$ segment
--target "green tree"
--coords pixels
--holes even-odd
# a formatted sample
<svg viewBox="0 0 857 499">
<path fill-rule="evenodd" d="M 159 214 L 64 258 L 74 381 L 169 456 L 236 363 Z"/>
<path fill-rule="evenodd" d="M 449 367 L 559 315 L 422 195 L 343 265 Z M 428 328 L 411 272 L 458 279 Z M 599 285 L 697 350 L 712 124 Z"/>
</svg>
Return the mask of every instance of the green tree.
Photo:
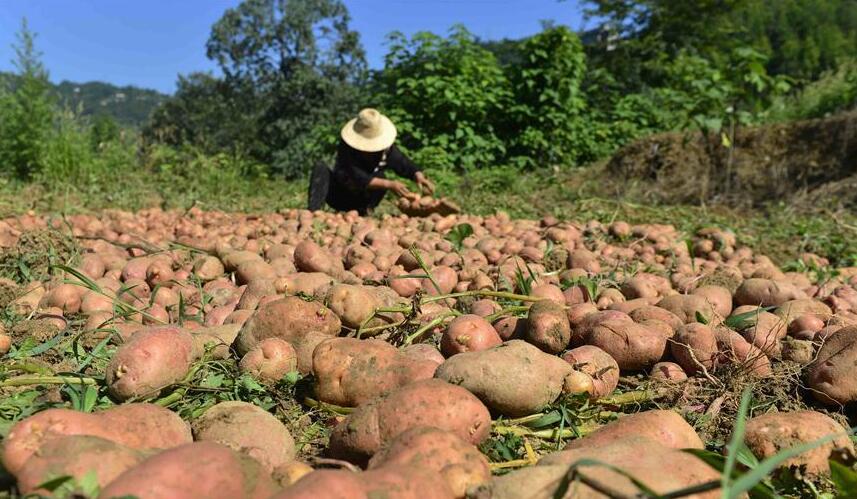
<svg viewBox="0 0 857 499">
<path fill-rule="evenodd" d="M 389 35 L 389 51 L 385 59 L 385 69 L 376 76 L 374 89 L 377 102 L 394 120 L 400 130 L 402 144 L 413 152 L 418 161 L 436 166 L 468 169 L 496 164 L 507 152 L 497 128 L 502 122 L 511 94 L 509 82 L 493 54 L 481 46 L 462 25 L 452 27 L 449 37 L 445 38 L 426 32 L 417 33 L 410 39 L 398 32 Z"/>
<path fill-rule="evenodd" d="M 16 57 L 13 63 L 18 73 L 16 88 L 7 90 L 0 98 L 0 165 L 6 174 L 11 174 L 24 179 L 33 178 L 43 167 L 45 148 L 52 129 L 54 114 L 54 104 L 48 79 L 48 74 L 40 60 L 40 54 L 35 47 L 35 34 L 29 30 L 26 19 L 24 19 L 17 37 L 17 43 L 13 45 Z"/>
<path fill-rule="evenodd" d="M 274 171 L 292 177 L 305 173 L 313 162 L 331 156 L 335 142 L 318 140 L 323 129 L 327 133 L 356 112 L 363 102 L 361 87 L 367 76 L 365 56 L 357 33 L 349 28 L 350 16 L 341 0 L 246 0 L 234 8 L 228 9 L 212 28 L 207 45 L 207 56 L 218 64 L 225 76 L 221 79 L 199 74 L 180 79 L 177 96 L 156 112 L 146 131 L 147 138 L 172 143 L 190 143 L 211 151 L 244 151 L 257 160 L 269 164 Z"/>
<path fill-rule="evenodd" d="M 581 86 L 586 70 L 585 56 L 579 38 L 565 26 L 554 27 L 546 26 L 542 32 L 524 41 L 520 47 L 521 63 L 506 67 L 512 84 L 513 104 L 510 109 L 511 123 L 506 130 L 507 140 L 510 145 L 510 156 L 515 157 L 515 163 L 529 165 L 557 165 L 592 159 L 592 148 L 587 142 L 587 126 L 582 118 L 585 108 L 585 100 Z"/>
</svg>

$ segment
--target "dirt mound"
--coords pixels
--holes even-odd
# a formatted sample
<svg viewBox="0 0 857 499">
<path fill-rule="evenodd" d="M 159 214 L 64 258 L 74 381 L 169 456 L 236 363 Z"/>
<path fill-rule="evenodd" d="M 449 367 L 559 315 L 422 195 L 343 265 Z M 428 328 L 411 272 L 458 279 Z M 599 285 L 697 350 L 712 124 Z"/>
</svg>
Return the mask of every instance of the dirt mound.
<svg viewBox="0 0 857 499">
<path fill-rule="evenodd" d="M 613 156 L 606 166 L 607 172 L 624 182 L 642 181 L 649 197 L 659 201 L 681 203 L 723 203 L 733 205 L 761 205 L 772 202 L 802 203 L 852 208 L 857 204 L 857 112 L 850 112 L 827 118 L 742 129 L 737 132 L 733 148 L 727 147 L 719 134 L 694 132 L 657 134 L 638 141 L 623 148 Z"/>
</svg>

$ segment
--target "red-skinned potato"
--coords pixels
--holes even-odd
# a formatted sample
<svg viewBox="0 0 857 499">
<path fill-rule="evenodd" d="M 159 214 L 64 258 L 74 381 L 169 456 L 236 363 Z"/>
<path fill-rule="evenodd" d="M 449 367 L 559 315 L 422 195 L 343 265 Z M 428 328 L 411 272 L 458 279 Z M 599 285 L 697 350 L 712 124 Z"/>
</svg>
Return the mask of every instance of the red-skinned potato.
<svg viewBox="0 0 857 499">
<path fill-rule="evenodd" d="M 561 359 L 543 352 L 529 343 L 519 340 L 513 340 L 483 351 L 463 353 L 451 357 L 438 367 L 434 377 L 462 386 L 478 397 L 491 408 L 505 415 L 514 417 L 535 413 L 554 401 L 563 393 L 565 376 L 572 371 L 572 367 Z"/>
<path fill-rule="evenodd" d="M 28 459 L 16 477 L 19 491 L 24 494 L 41 494 L 47 496 L 52 495 L 49 490 L 38 488 L 43 484 L 57 477 L 69 476 L 80 482 L 88 475 L 94 475 L 98 487 L 104 487 L 125 471 L 137 465 L 148 456 L 149 452 L 132 449 L 102 438 L 88 435 L 72 435 L 55 438 L 47 441 Z M 86 492 L 78 489 L 76 492 L 83 496 Z"/>
<path fill-rule="evenodd" d="M 456 496 L 438 473 L 416 467 L 395 465 L 386 466 L 360 473 L 356 473 L 346 470 L 318 470 L 304 476 L 293 485 L 270 499 L 313 499 L 324 497 L 347 499 L 381 498 L 396 499 L 451 499 Z"/>
<path fill-rule="evenodd" d="M 162 389 L 180 380 L 186 376 L 194 359 L 194 341 L 192 335 L 184 330 L 173 326 L 150 327 L 137 332 L 126 342 L 118 348 L 105 371 L 105 379 L 110 395 L 120 400 L 155 394 Z"/>
<path fill-rule="evenodd" d="M 712 369 L 718 352 L 717 340 L 714 331 L 708 326 L 697 323 L 687 324 L 679 329 L 670 344 L 672 354 L 678 364 L 689 374 L 694 374 L 702 370 Z"/>
<path fill-rule="evenodd" d="M 663 332 L 644 325 L 620 318 L 600 321 L 588 329 L 585 339 L 586 343 L 597 347 L 609 354 L 618 364 L 620 369 L 626 371 L 634 371 L 648 369 L 662 358 L 667 347 L 667 337 Z"/>
<path fill-rule="evenodd" d="M 27 460 L 47 442 L 55 438 L 72 435 L 87 435 L 101 438 L 136 450 L 163 449 L 191 441 L 190 429 L 175 413 L 153 404 L 141 403 L 133 403 L 117 406 L 103 411 L 92 413 L 84 413 L 67 409 L 49 409 L 28 417 L 17 423 L 11 428 L 4 442 L 2 460 L 6 469 L 14 475 L 20 472 Z"/>
<path fill-rule="evenodd" d="M 564 448 L 567 450 L 602 446 L 609 443 L 619 441 L 630 436 L 641 436 L 650 438 L 663 446 L 675 449 L 704 449 L 704 444 L 693 428 L 676 412 L 665 410 L 649 410 L 634 414 L 623 416 L 582 438 L 573 440 Z"/>
<path fill-rule="evenodd" d="M 561 352 L 568 346 L 571 339 L 571 330 L 567 314 L 562 305 L 550 300 L 543 300 L 533 304 L 528 313 L 524 338 L 546 352 L 556 354 Z"/>
<path fill-rule="evenodd" d="M 275 383 L 280 381 L 286 374 L 297 371 L 297 354 L 292 346 L 287 342 L 279 338 L 268 338 L 261 341 L 242 357 L 239 363 L 240 372 L 248 373 L 254 378 L 265 383 Z"/>
<path fill-rule="evenodd" d="M 737 305 L 752 305 L 764 307 L 771 306 L 779 306 L 791 300 L 806 298 L 806 294 L 797 289 L 794 285 L 784 282 L 758 278 L 752 278 L 744 281 L 735 292 L 734 296 L 734 300 Z"/>
<path fill-rule="evenodd" d="M 294 255 L 295 265 L 298 270 L 302 272 L 318 272 L 334 276 L 340 274 L 345 270 L 342 261 L 338 258 L 334 257 L 314 242 L 309 240 L 304 240 L 295 247 Z"/>
<path fill-rule="evenodd" d="M 674 382 L 679 382 L 687 380 L 687 375 L 680 365 L 672 362 L 659 362 L 651 369 L 650 378 L 654 380 Z"/>
<path fill-rule="evenodd" d="M 610 395 L 618 385 L 620 372 L 618 363 L 608 354 L 596 346 L 586 345 L 567 351 L 562 355 L 562 359 L 569 363 L 576 370 L 587 374 L 593 379 L 593 398 L 601 398 Z"/>
<path fill-rule="evenodd" d="M 692 291 L 692 295 L 700 296 L 707 300 L 717 314 L 722 317 L 726 317 L 731 314 L 733 307 L 732 293 L 727 289 L 721 286 L 707 285 L 698 287 Z"/>
<path fill-rule="evenodd" d="M 142 498 L 151 497 L 168 497 L 172 499 L 189 499 L 203 497 L 214 499 L 234 499 L 238 498 L 257 499 L 268 498 L 276 492 L 276 487 L 269 475 L 258 462 L 223 445 L 206 441 L 187 444 L 156 454 L 120 475 L 102 490 L 98 498 L 106 499 L 130 496 Z"/>
<path fill-rule="evenodd" d="M 341 320 L 329 309 L 316 301 L 307 301 L 298 297 L 287 297 L 266 304 L 258 309 L 244 324 L 236 339 L 234 346 L 240 355 L 244 355 L 265 338 L 277 337 L 286 341 L 294 347 L 298 355 L 298 367 L 301 372 L 308 373 L 312 367 L 312 350 L 324 339 L 338 335 L 341 330 Z"/>
<path fill-rule="evenodd" d="M 396 437 L 389 445 L 373 456 L 368 465 L 369 470 L 385 467 L 391 464 L 409 466 L 436 472 L 446 481 L 456 498 L 463 498 L 468 488 L 484 483 L 492 477 L 487 459 L 477 448 L 452 433 L 431 427 L 417 427 L 408 430 Z"/>
<path fill-rule="evenodd" d="M 376 309 L 381 307 L 381 300 L 368 287 L 343 284 L 338 284 L 331 287 L 326 298 L 327 305 L 340 319 L 345 327 L 356 329 L 365 323 L 368 326 L 380 324 L 367 324 L 368 320 L 373 317 Z"/>
<path fill-rule="evenodd" d="M 502 343 L 500 336 L 491 324 L 483 318 L 476 315 L 462 315 L 452 320 L 441 338 L 441 352 L 447 357 L 464 352 L 484 350 L 493 347 Z"/>
<path fill-rule="evenodd" d="M 333 338 L 320 343 L 313 352 L 313 373 L 315 377 L 315 392 L 319 400 L 332 404 L 349 407 L 357 406 L 389 393 L 396 389 L 414 382 L 432 378 L 437 366 L 435 362 L 428 360 L 418 360 L 401 354 L 398 349 L 381 340 L 361 340 L 353 338 Z"/>
<path fill-rule="evenodd" d="M 857 400 L 857 380 L 851 375 L 854 366 L 857 361 L 857 326 L 847 326 L 830 335 L 818 350 L 816 359 L 809 367 L 807 379 L 808 385 L 814 398 L 820 402 L 827 405 L 836 406 Z"/>
<path fill-rule="evenodd" d="M 467 390 L 438 379 L 430 379 L 405 385 L 385 396 L 373 400 L 358 407 L 333 429 L 329 448 L 331 455 L 354 462 L 364 462 L 404 431 L 419 426 L 430 426 L 449 431 L 471 444 L 481 443 L 489 435 L 491 420 L 488 410 L 482 402 Z"/>
<path fill-rule="evenodd" d="M 296 453 L 295 443 L 287 428 L 275 417 L 258 406 L 249 403 L 237 401 L 227 401 L 214 405 L 193 421 L 192 428 L 195 441 L 209 441 L 219 443 L 256 460 L 269 472 L 294 460 Z"/>
<path fill-rule="evenodd" d="M 788 460 L 780 466 L 786 467 L 798 467 L 809 476 L 828 475 L 830 471 L 829 460 L 834 450 L 839 450 L 846 455 L 854 455 L 854 446 L 843 427 L 830 417 L 819 412 L 806 410 L 793 412 L 771 412 L 747 420 L 744 441 L 756 457 L 762 461 L 796 445 L 810 443 L 834 435 L 838 437 Z"/>
</svg>

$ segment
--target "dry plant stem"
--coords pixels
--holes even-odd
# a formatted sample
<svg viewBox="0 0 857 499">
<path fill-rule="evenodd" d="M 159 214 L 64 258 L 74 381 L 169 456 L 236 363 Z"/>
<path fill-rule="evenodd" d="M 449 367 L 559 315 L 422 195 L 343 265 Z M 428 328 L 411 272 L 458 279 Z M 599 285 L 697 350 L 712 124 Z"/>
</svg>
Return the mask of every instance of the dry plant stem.
<svg viewBox="0 0 857 499">
<path fill-rule="evenodd" d="M 538 430 L 534 430 L 524 427 L 497 425 L 493 426 L 492 431 L 501 435 L 530 436 L 542 439 L 569 438 L 587 435 L 596 429 L 601 425 L 595 424 L 588 424 L 584 425 L 580 425 L 575 428 L 568 428 L 561 430 L 556 429 Z"/>
<path fill-rule="evenodd" d="M 622 405 L 637 404 L 654 400 L 662 396 L 666 393 L 661 390 L 644 390 L 642 391 L 634 391 L 617 394 L 597 400 L 596 403 L 600 405 L 620 406 Z"/>
<path fill-rule="evenodd" d="M 313 408 L 322 410 L 337 415 L 346 415 L 353 412 L 355 408 L 340 406 L 319 401 L 309 397 L 305 397 L 303 401 L 304 405 Z"/>
<path fill-rule="evenodd" d="M 336 459 L 316 457 L 312 459 L 313 464 L 322 465 L 330 465 L 345 469 L 355 473 L 361 472 L 360 468 L 346 461 Z"/>
<path fill-rule="evenodd" d="M 509 461 L 497 463 L 489 463 L 489 466 L 492 471 L 496 470 L 500 470 L 512 468 L 519 468 L 529 466 L 533 464 L 530 459 L 518 459 Z"/>
<path fill-rule="evenodd" d="M 444 300 L 452 298 L 469 297 L 486 297 L 503 298 L 511 300 L 515 300 L 529 302 L 534 302 L 543 300 L 543 298 L 506 292 L 486 290 L 474 290 L 472 291 L 468 291 L 428 297 L 422 300 L 422 303 L 430 303 Z"/>
<path fill-rule="evenodd" d="M 520 312 L 524 312 L 528 311 L 530 307 L 526 306 L 511 306 L 489 315 L 484 317 L 488 322 L 492 322 L 499 318 L 510 314 L 514 314 Z"/>
<path fill-rule="evenodd" d="M 24 375 L 11 378 L 0 382 L 0 387 L 26 386 L 33 385 L 90 385 L 94 386 L 98 384 L 96 379 L 85 377 L 61 376 L 38 376 Z"/>
</svg>

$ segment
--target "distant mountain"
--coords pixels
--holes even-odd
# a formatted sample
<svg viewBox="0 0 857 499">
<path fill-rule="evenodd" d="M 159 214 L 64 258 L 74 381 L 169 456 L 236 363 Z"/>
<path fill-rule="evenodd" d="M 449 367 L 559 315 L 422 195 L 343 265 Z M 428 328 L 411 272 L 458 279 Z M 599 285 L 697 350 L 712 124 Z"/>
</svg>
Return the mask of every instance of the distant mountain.
<svg viewBox="0 0 857 499">
<path fill-rule="evenodd" d="M 63 81 L 53 85 L 61 102 L 76 110 L 80 109 L 82 115 L 88 116 L 101 114 L 111 116 L 120 124 L 125 126 L 138 127 L 145 123 L 153 110 L 160 104 L 170 97 L 154 90 L 128 86 L 121 87 L 102 82 L 93 82 L 79 83 Z M 13 74 L 0 72 L 0 82 L 11 81 L 13 87 L 16 76 Z"/>
</svg>

